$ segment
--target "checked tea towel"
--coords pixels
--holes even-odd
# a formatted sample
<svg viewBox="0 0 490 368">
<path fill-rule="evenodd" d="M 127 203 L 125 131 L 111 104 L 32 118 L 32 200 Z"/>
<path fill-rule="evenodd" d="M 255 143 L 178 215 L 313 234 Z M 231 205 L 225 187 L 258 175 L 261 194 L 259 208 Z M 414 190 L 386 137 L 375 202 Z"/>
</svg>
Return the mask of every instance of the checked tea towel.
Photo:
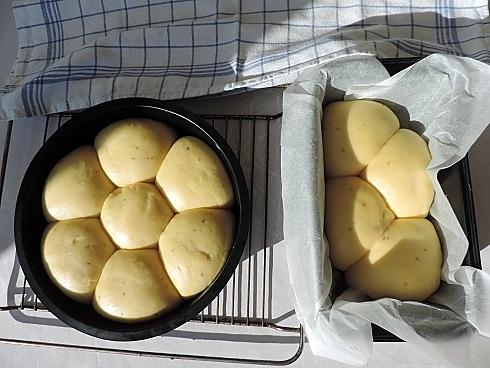
<svg viewBox="0 0 490 368">
<path fill-rule="evenodd" d="M 0 119 L 10 119 L 80 109 L 112 99 L 134 96 L 171 99 L 211 94 L 244 87 L 255 88 L 271 86 L 292 81 L 301 69 L 341 55 L 368 53 L 381 58 L 423 56 L 433 53 L 444 53 L 466 56 L 490 63 L 490 21 L 487 0 L 315 0 L 69 0 L 13 0 L 13 6 L 18 32 L 18 55 L 7 81 L 0 91 Z"/>
</svg>

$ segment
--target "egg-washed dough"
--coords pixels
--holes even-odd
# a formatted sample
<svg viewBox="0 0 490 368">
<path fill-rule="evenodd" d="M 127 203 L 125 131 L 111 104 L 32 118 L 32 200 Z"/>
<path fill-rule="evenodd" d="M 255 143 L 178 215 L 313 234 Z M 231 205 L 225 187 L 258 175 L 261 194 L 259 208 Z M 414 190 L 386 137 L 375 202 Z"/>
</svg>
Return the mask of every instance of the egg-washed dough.
<svg viewBox="0 0 490 368">
<path fill-rule="evenodd" d="M 177 138 L 177 133 L 170 127 L 162 123 L 148 119 L 132 118 L 114 122 L 97 134 L 94 145 L 103 168 L 110 180 L 116 185 L 121 187 L 138 182 L 152 182 L 164 158 L 171 146 Z"/>
<path fill-rule="evenodd" d="M 394 219 L 394 215 L 378 192 L 369 184 L 356 176 L 347 177 L 327 180 L 326 185 L 325 227 L 330 251 L 330 260 L 337 269 L 344 271 L 367 253 L 388 227 Z"/>
<path fill-rule="evenodd" d="M 232 211 L 217 209 L 194 209 L 175 215 L 161 236 L 159 242 L 159 249 L 162 260 L 170 278 L 180 294 L 185 298 L 190 298 L 204 290 L 215 278 L 223 266 L 230 250 L 234 235 L 235 220 Z"/>
<path fill-rule="evenodd" d="M 377 102 L 365 100 L 343 101 L 334 102 L 326 106 L 324 113 L 323 128 L 323 136 L 324 158 L 326 174 L 328 178 L 356 175 L 360 173 L 366 166 L 380 151 L 383 146 L 388 140 L 399 128 L 399 122 L 395 114 L 386 106 Z"/>
<path fill-rule="evenodd" d="M 405 129 L 400 129 L 386 144 L 379 153 L 368 165 L 361 176 L 379 190 L 385 199 L 388 205 L 398 218 L 415 217 L 426 217 L 428 213 L 434 197 L 434 191 L 432 183 L 427 172 L 427 167 L 431 158 L 426 142 L 415 132 Z"/>
<path fill-rule="evenodd" d="M 196 208 L 228 208 L 232 207 L 234 199 L 233 189 L 224 165 L 214 151 L 200 139 L 190 136 L 186 136 L 176 141 L 169 151 L 158 172 L 156 179 L 156 184 L 169 201 L 170 205 L 178 212 Z"/>
<path fill-rule="evenodd" d="M 96 289 L 93 301 L 93 305 L 98 313 L 112 320 L 124 322 L 138 322 L 148 320 L 169 312 L 182 303 L 182 299 L 168 277 L 164 269 L 156 249 L 144 249 L 140 250 L 117 250 L 108 261 L 105 266 Z"/>
<path fill-rule="evenodd" d="M 106 200 L 103 205 L 101 213 L 101 220 L 104 227 L 116 245 L 123 249 L 135 249 L 142 248 L 157 247 L 159 237 L 162 232 L 174 214 L 167 202 L 159 191 L 154 185 L 146 183 L 135 183 L 113 191 Z"/>
<path fill-rule="evenodd" d="M 370 249 L 369 253 L 350 268 L 345 274 L 347 285 L 363 292 L 373 299 L 388 297 L 405 300 L 423 301 L 439 288 L 442 263 L 442 252 L 438 236 L 432 224 L 426 219 L 416 218 L 418 219 L 396 219 L 375 245 Z"/>
<path fill-rule="evenodd" d="M 64 220 L 87 217 L 98 217 L 104 201 L 110 192 L 115 188 L 107 177 L 101 167 L 94 149 L 90 146 L 81 146 L 71 152 L 59 161 L 52 169 L 47 178 L 44 186 L 42 203 L 44 215 L 48 222 L 59 220 Z"/>
<path fill-rule="evenodd" d="M 43 264 L 51 280 L 65 295 L 78 302 L 90 304 L 98 281 L 104 266 L 107 261 L 115 251 L 115 247 L 103 229 L 99 219 L 93 218 L 78 219 L 56 222 L 48 225 L 44 232 L 41 243 L 41 251 Z"/>
</svg>

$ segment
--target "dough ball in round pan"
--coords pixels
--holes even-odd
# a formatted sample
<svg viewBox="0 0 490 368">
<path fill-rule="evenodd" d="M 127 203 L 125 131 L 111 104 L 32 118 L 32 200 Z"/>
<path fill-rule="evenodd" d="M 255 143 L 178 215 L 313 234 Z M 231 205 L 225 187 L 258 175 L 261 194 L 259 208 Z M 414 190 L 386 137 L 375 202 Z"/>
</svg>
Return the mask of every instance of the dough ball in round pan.
<svg viewBox="0 0 490 368">
<path fill-rule="evenodd" d="M 185 298 L 191 298 L 205 289 L 215 278 L 225 263 L 233 241 L 235 224 L 234 214 L 230 211 L 218 209 L 195 209 L 180 213 L 174 216 L 161 236 L 159 242 L 159 249 L 162 260 L 170 278 L 180 294 Z"/>
<path fill-rule="evenodd" d="M 93 301 L 93 305 L 97 312 L 109 319 L 124 322 L 136 322 L 149 320 L 172 310 L 182 303 L 182 299 L 168 277 L 164 269 L 156 249 L 144 249 L 140 250 L 117 250 L 108 261 L 105 266 L 96 289 Z"/>
<path fill-rule="evenodd" d="M 368 165 L 361 176 L 375 187 L 384 197 L 388 205 L 398 218 L 415 217 L 426 217 L 428 213 L 434 197 L 434 188 L 426 170 L 431 158 L 426 142 L 415 132 L 405 129 L 400 129 L 386 144 L 379 153 Z"/>
<path fill-rule="evenodd" d="M 49 174 L 44 186 L 42 203 L 44 215 L 48 222 L 78 218 L 99 216 L 104 201 L 107 197 L 114 187 L 103 171 L 96 154 L 95 150 L 90 146 L 81 146 L 70 153 L 60 160 L 53 168 Z"/>
<path fill-rule="evenodd" d="M 115 122 L 103 129 L 95 138 L 94 145 L 103 168 L 110 180 L 116 185 L 121 187 L 138 182 L 152 182 L 164 158 L 171 146 L 177 138 L 177 133 L 170 127 L 162 123 L 148 119 L 140 119 L 131 118 Z"/>
<path fill-rule="evenodd" d="M 212 149 L 200 139 L 190 136 L 186 136 L 176 141 L 168 153 L 159 170 L 156 179 L 157 185 L 177 213 L 194 208 L 229 208 L 233 206 L 234 194 L 230 179 L 222 162 Z"/>
<path fill-rule="evenodd" d="M 132 249 L 157 247 L 158 240 L 160 235 L 172 217 L 173 213 L 166 200 L 154 185 L 146 183 L 136 183 L 114 190 L 104 202 L 101 213 L 101 220 L 104 227 L 116 245 L 123 249 Z"/>
<path fill-rule="evenodd" d="M 376 189 L 363 180 L 357 177 L 344 177 L 340 178 L 327 180 L 326 187 L 325 226 L 330 252 L 330 258 L 334 266 L 338 269 L 344 271 L 361 258 L 372 247 L 385 231 L 394 219 L 394 215 Z"/>
<path fill-rule="evenodd" d="M 363 258 L 356 263 L 345 273 L 346 284 L 363 292 L 373 299 L 388 297 L 404 300 L 423 301 L 436 291 L 439 286 L 442 263 L 442 252 L 439 239 L 433 225 L 427 219 L 418 218 L 414 219 L 396 219 L 382 236 Z"/>
<path fill-rule="evenodd" d="M 41 253 L 44 266 L 49 276 L 65 295 L 79 302 L 90 304 L 98 281 L 104 266 L 116 249 L 112 242 L 103 229 L 99 219 L 93 218 L 78 219 L 56 222 L 48 225 L 43 234 L 41 245 Z"/>
<path fill-rule="evenodd" d="M 399 121 L 395 114 L 387 107 L 380 103 L 366 100 L 359 100 L 355 101 L 340 101 L 331 103 L 325 107 L 323 125 L 323 136 L 324 158 L 326 174 L 329 178 L 358 175 L 377 154 L 388 140 L 399 128 Z"/>
</svg>

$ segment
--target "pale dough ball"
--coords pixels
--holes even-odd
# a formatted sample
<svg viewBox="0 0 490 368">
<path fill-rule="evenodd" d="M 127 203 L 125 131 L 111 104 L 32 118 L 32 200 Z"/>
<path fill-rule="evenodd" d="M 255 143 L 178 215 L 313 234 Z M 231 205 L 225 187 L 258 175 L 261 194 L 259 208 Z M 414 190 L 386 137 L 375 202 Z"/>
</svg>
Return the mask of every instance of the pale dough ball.
<svg viewBox="0 0 490 368">
<path fill-rule="evenodd" d="M 427 167 L 431 158 L 426 142 L 415 132 L 405 129 L 400 129 L 386 144 L 375 158 L 370 162 L 361 176 L 379 190 L 395 215 L 400 218 L 409 217 L 426 217 L 428 213 L 434 197 L 434 191 L 432 183 L 427 172 Z"/>
<path fill-rule="evenodd" d="M 99 163 L 95 150 L 89 146 L 81 146 L 70 153 L 60 160 L 52 169 L 47 178 L 44 186 L 42 202 L 44 215 L 48 222 L 59 220 L 66 220 L 75 218 L 92 217 L 97 217 L 100 213 L 104 201 L 114 187 L 104 173 Z"/>
<path fill-rule="evenodd" d="M 94 144 L 102 166 L 110 180 L 116 185 L 121 187 L 138 182 L 152 182 L 164 158 L 171 146 L 177 138 L 177 134 L 173 129 L 162 123 L 148 119 L 138 119 L 132 118 L 118 121 L 106 127 L 96 136 Z"/>
<path fill-rule="evenodd" d="M 342 101 L 330 103 L 324 110 L 323 129 L 323 138 L 324 158 L 326 174 L 328 178 L 345 176 L 358 175 L 377 154 L 388 140 L 399 128 L 399 122 L 395 114 L 387 107 L 380 103 L 366 100 L 358 100 L 356 101 Z"/>
<path fill-rule="evenodd" d="M 405 300 L 423 301 L 438 289 L 440 282 L 440 278 L 442 263 L 442 252 L 438 236 L 432 224 L 426 219 L 416 218 L 418 219 L 396 219 L 380 239 L 363 258 L 351 267 L 345 274 L 347 285 L 363 292 L 373 299 L 388 297 Z"/>
<path fill-rule="evenodd" d="M 394 219 L 394 215 L 378 192 L 369 184 L 357 177 L 347 177 L 328 180 L 326 186 L 325 227 L 330 251 L 330 260 L 337 269 L 344 271 L 362 257 L 374 245 Z"/>
<path fill-rule="evenodd" d="M 176 214 L 160 237 L 159 244 L 159 249 L 162 260 L 170 278 L 180 294 L 185 298 L 189 298 L 203 291 L 216 277 L 225 263 L 233 241 L 235 221 L 233 213 L 227 210 L 213 209 L 195 209 Z"/>
<path fill-rule="evenodd" d="M 93 305 L 98 313 L 112 320 L 124 322 L 137 322 L 151 319 L 175 309 L 178 305 L 182 303 L 182 299 L 168 277 L 164 269 L 156 249 L 145 249 L 141 250 L 117 250 L 105 265 L 99 282 L 96 288 Z"/>
<path fill-rule="evenodd" d="M 191 136 L 186 136 L 176 141 L 168 153 L 159 170 L 156 179 L 156 184 L 169 201 L 171 206 L 178 212 L 196 208 L 228 208 L 232 207 L 234 199 L 233 189 L 224 165 L 214 151 L 205 143 L 199 139 Z"/>
<path fill-rule="evenodd" d="M 78 219 L 56 222 L 48 225 L 44 232 L 41 243 L 41 251 L 43 264 L 51 280 L 65 295 L 78 302 L 90 304 L 98 281 L 104 266 L 107 261 L 115 251 L 115 247 L 103 229 L 99 219 L 89 218 L 87 219 Z"/>
<path fill-rule="evenodd" d="M 136 183 L 114 190 L 104 202 L 101 213 L 101 220 L 104 227 L 116 245 L 123 249 L 133 249 L 153 247 L 156 248 L 160 235 L 174 214 L 162 195 L 154 185 L 146 183 Z"/>
</svg>

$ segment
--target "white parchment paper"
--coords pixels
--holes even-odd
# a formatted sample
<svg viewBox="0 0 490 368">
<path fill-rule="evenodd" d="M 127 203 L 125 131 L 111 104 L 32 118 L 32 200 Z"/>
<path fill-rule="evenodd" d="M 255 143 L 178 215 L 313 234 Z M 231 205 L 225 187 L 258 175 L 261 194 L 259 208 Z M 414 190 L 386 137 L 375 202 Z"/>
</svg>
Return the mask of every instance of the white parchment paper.
<svg viewBox="0 0 490 368">
<path fill-rule="evenodd" d="M 490 66 L 472 59 L 434 54 L 390 78 L 380 63 L 372 57 L 341 58 L 306 71 L 285 90 L 283 104 L 284 109 L 281 142 L 281 161 L 284 220 L 283 225 L 290 279 L 296 300 L 296 311 L 305 328 L 313 353 L 334 360 L 358 366 L 367 365 L 372 349 L 371 322 L 377 324 L 428 354 L 456 367 L 489 367 L 487 355 L 490 344 L 490 276 L 482 271 L 461 265 L 469 243 L 437 179 L 437 172 L 452 165 L 462 158 L 490 122 Z M 342 99 L 372 99 L 385 103 L 398 115 L 402 127 L 417 131 L 427 139 L 432 157 L 428 170 L 433 181 L 436 194 L 430 214 L 442 240 L 444 259 L 441 288 L 425 303 L 403 302 L 389 298 L 370 301 L 360 292 L 350 289 L 343 291 L 340 276 L 331 266 L 328 256 L 328 244 L 323 231 L 324 213 L 324 182 L 321 128 L 322 110 L 326 102 Z"/>
</svg>

